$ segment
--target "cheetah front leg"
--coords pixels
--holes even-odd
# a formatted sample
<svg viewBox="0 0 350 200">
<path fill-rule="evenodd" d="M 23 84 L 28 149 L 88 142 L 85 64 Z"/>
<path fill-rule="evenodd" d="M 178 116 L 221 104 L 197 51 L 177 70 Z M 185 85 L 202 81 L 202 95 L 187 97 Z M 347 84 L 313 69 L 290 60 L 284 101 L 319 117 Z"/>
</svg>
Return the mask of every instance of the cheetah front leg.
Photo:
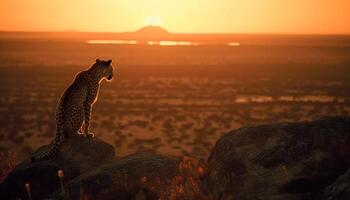
<svg viewBox="0 0 350 200">
<path fill-rule="evenodd" d="M 92 108 L 91 104 L 85 103 L 84 106 L 84 133 L 86 137 L 90 138 L 94 138 L 94 134 L 89 132 L 89 126 L 91 114 L 91 106 Z"/>
</svg>

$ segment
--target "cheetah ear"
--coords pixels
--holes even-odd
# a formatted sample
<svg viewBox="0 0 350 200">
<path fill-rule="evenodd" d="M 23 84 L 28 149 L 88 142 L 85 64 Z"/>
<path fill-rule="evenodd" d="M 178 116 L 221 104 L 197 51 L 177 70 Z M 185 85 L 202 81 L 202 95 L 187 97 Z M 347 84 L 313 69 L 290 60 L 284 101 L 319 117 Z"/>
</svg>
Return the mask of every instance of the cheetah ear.
<svg viewBox="0 0 350 200">
<path fill-rule="evenodd" d="M 96 59 L 96 63 L 100 61 L 99 59 Z"/>
<path fill-rule="evenodd" d="M 107 62 L 108 66 L 112 63 L 112 60 L 108 60 Z"/>
</svg>

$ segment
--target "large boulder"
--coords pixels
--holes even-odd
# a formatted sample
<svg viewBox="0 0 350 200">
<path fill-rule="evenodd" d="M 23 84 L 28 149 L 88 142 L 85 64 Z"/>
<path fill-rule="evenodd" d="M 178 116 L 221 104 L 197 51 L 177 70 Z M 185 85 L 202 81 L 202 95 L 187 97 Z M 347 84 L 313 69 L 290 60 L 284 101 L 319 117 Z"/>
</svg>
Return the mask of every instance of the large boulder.
<svg viewBox="0 0 350 200">
<path fill-rule="evenodd" d="M 111 162 L 104 166 L 78 177 L 67 183 L 63 190 L 57 191 L 52 198 L 77 199 L 106 199 L 121 200 L 146 199 L 150 200 L 167 199 L 204 199 L 200 186 L 201 182 L 200 180 L 201 174 L 196 171 L 200 167 L 199 163 L 189 159 L 181 159 L 158 154 L 142 153 L 138 153 L 130 155 L 115 161 Z"/>
<path fill-rule="evenodd" d="M 332 184 L 325 189 L 325 196 L 326 196 L 328 200 L 349 200 L 350 198 L 350 171 L 349 169 L 346 173 L 341 176 Z"/>
<path fill-rule="evenodd" d="M 49 195 L 60 187 L 60 179 L 58 176 L 58 170 L 62 170 L 64 174 L 63 178 L 65 181 L 70 180 L 84 173 L 94 169 L 112 160 L 115 160 L 115 153 L 114 148 L 110 145 L 97 139 L 75 138 L 63 143 L 56 157 L 46 161 L 32 162 L 28 159 L 17 166 L 9 175 L 0 186 L 0 199 L 14 199 L 18 198 L 27 199 L 27 194 L 25 184 L 30 183 L 31 194 L 33 199 L 41 199 Z M 48 150 L 53 145 L 45 145 L 32 154 L 37 155 Z"/>
<path fill-rule="evenodd" d="M 312 122 L 290 123 L 285 123 L 247 127 L 243 128 L 227 133 L 218 140 L 208 160 L 209 170 L 206 181 L 206 186 L 208 190 L 216 199 L 224 198 L 241 199 L 313 199 L 321 198 L 323 193 L 324 188 L 332 184 L 338 177 L 346 172 L 350 166 L 350 119 L 343 117 L 327 117 Z"/>
<path fill-rule="evenodd" d="M 46 198 L 59 199 L 144 199 L 204 199 L 201 189 L 201 181 L 203 177 L 204 167 L 200 162 L 194 159 L 186 158 L 177 158 L 158 154 L 140 153 L 131 155 L 121 158 L 116 158 L 113 147 L 112 146 L 97 139 L 93 140 L 85 139 L 72 139 L 63 143 L 57 156 L 51 160 L 36 162 L 33 163 L 27 160 L 17 166 L 14 170 L 0 186 L 0 199 L 28 199 L 25 183 L 30 183 L 30 192 L 32 199 L 42 199 Z M 37 155 L 49 149 L 51 145 L 47 145 L 38 149 L 33 155 Z M 63 171 L 61 178 L 58 173 L 59 169 Z"/>
</svg>

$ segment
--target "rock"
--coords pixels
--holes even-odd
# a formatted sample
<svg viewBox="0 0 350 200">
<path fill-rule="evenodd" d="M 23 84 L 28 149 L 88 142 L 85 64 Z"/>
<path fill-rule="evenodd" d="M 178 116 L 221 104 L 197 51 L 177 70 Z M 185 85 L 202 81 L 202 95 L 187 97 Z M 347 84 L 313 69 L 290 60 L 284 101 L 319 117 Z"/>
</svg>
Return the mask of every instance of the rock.
<svg viewBox="0 0 350 200">
<path fill-rule="evenodd" d="M 81 199 L 81 198 L 96 199 L 118 199 L 122 200 L 135 199 L 146 199 L 150 200 L 167 199 L 171 196 L 171 199 L 204 199 L 201 195 L 199 185 L 200 180 L 196 173 L 191 173 L 191 170 L 196 169 L 196 164 L 188 160 L 180 160 L 176 158 L 166 156 L 157 154 L 142 153 L 133 154 L 112 162 L 96 170 L 92 171 L 74 179 L 66 184 L 64 189 L 65 193 L 63 196 L 60 190 L 52 197 L 56 198 Z"/>
<path fill-rule="evenodd" d="M 0 199 L 28 199 L 25 187 L 25 183 L 30 183 L 31 191 L 31 195 L 33 199 L 53 198 L 54 199 L 78 199 L 82 198 L 95 199 L 155 199 L 172 197 L 170 198 L 175 199 L 203 199 L 201 188 L 201 180 L 203 173 L 197 173 L 201 166 L 198 161 L 190 159 L 181 159 L 157 154 L 141 153 L 131 155 L 118 159 L 115 156 L 113 147 L 99 140 L 75 139 L 71 139 L 63 144 L 58 155 L 52 160 L 31 163 L 30 161 L 26 161 L 17 166 L 14 170 L 0 186 Z M 38 149 L 33 155 L 35 155 L 48 149 L 51 145 L 47 145 Z M 64 176 L 61 180 L 58 176 L 58 170 L 63 170 Z"/>
<path fill-rule="evenodd" d="M 349 169 L 346 173 L 341 176 L 332 184 L 325 189 L 325 196 L 326 196 L 328 200 L 349 200 L 350 198 L 350 171 Z"/>
<path fill-rule="evenodd" d="M 0 186 L 0 199 L 28 199 L 25 188 L 25 182 L 30 184 L 32 199 L 52 198 L 57 199 L 133 199 L 137 200 L 146 199 L 218 199 L 222 200 L 235 199 L 246 200 L 317 199 L 344 200 L 349 198 L 350 184 L 350 118 L 342 117 L 327 117 L 312 122 L 292 123 L 284 123 L 246 127 L 227 133 L 219 139 L 214 147 L 206 165 L 194 159 L 189 158 L 181 159 L 158 154 L 140 153 L 127 156 L 123 158 L 115 158 L 114 147 L 97 139 L 92 140 L 84 138 L 71 139 L 63 144 L 57 156 L 51 160 L 32 163 L 26 160 L 16 167 Z M 47 145 L 38 149 L 33 155 L 46 151 L 51 145 Z M 64 171 L 64 177 L 60 179 L 57 174 L 59 169 Z"/>
<path fill-rule="evenodd" d="M 60 186 L 60 181 L 57 175 L 58 170 L 63 170 L 64 174 L 64 180 L 67 181 L 73 179 L 81 174 L 96 168 L 112 160 L 115 160 L 115 153 L 114 148 L 110 145 L 97 139 L 73 138 L 62 144 L 59 152 L 56 157 L 50 160 L 31 163 L 33 162 L 27 160 L 17 166 L 0 186 L 0 199 L 12 199 L 19 198 L 26 199 L 27 197 L 25 187 L 25 183 L 29 183 L 31 188 L 31 194 L 33 199 L 42 199 L 58 189 Z M 44 152 L 51 147 L 51 144 L 40 148 L 32 155 L 36 155 Z"/>
<path fill-rule="evenodd" d="M 324 188 L 332 184 L 338 177 L 346 172 L 350 166 L 350 119 L 345 117 L 327 117 L 312 122 L 292 123 L 285 123 L 247 127 L 230 132 L 221 137 L 217 142 L 208 160 L 209 170 L 206 180 L 206 189 L 217 199 L 228 197 L 235 199 L 315 199 L 320 198 Z"/>
</svg>

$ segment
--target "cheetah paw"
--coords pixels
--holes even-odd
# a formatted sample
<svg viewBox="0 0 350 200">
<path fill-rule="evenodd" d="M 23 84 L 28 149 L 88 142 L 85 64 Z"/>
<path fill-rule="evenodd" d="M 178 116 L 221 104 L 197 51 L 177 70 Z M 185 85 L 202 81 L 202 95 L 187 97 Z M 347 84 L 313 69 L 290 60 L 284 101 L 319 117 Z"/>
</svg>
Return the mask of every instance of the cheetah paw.
<svg viewBox="0 0 350 200">
<path fill-rule="evenodd" d="M 93 139 L 94 138 L 94 134 L 92 133 L 85 133 L 86 138 L 90 138 Z"/>
<path fill-rule="evenodd" d="M 86 135 L 82 132 L 78 131 L 77 133 L 72 136 L 75 138 L 82 138 Z"/>
</svg>

